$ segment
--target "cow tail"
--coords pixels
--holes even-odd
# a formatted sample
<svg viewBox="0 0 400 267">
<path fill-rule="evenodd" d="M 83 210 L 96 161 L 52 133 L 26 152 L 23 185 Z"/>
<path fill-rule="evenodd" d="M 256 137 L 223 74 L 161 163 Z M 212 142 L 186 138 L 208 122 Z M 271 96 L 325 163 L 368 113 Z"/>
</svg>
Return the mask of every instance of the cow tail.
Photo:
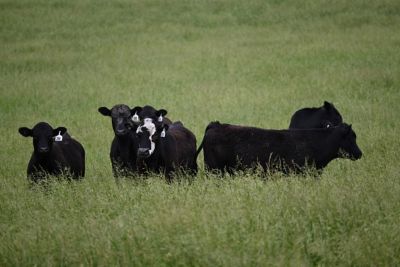
<svg viewBox="0 0 400 267">
<path fill-rule="evenodd" d="M 220 125 L 219 121 L 214 121 L 216 122 L 211 122 L 206 128 L 204 136 L 202 141 L 196 152 L 196 153 L 195 157 L 196 161 L 199 154 L 203 148 L 203 146 L 206 134 L 208 130 L 215 127 L 216 126 Z"/>
<path fill-rule="evenodd" d="M 204 138 L 203 139 L 199 147 L 196 152 L 195 157 L 196 161 L 199 154 L 203 148 Z"/>
</svg>

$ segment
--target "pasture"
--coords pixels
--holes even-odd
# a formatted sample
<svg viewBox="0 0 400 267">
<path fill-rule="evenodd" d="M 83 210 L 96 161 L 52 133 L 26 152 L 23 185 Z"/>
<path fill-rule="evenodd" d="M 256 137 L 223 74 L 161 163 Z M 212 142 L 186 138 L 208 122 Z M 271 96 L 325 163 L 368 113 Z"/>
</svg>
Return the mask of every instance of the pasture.
<svg viewBox="0 0 400 267">
<path fill-rule="evenodd" d="M 0 266 L 68 266 L 85 265 L 108 266 L 311 266 L 315 265 L 400 266 L 400 152 L 400 123 L 400 2 L 395 0 L 369 1 L 217 0 L 91 1 L 0 0 L 0 137 Z M 257 174 L 241 173 L 221 179 L 203 172 L 203 154 L 198 157 L 200 172 L 192 181 L 183 176 L 170 186 L 158 175 L 137 181 L 125 180 L 117 186 L 112 175 L 109 152 L 113 134 L 110 120 L 97 113 L 98 107 L 124 103 L 132 107 L 147 104 L 168 110 L 168 118 L 182 121 L 196 136 L 199 146 L 208 122 L 215 120 L 228 123 L 274 129 L 287 129 L 292 113 L 303 107 L 320 106 L 324 100 L 332 101 L 343 116 L 344 121 L 352 124 L 364 157 L 360 161 L 338 160 L 331 162 L 320 177 L 272 175 L 267 181 Z M 82 143 L 86 151 L 86 178 L 80 182 L 51 181 L 47 189 L 29 188 L 26 178 L 26 167 L 32 151 L 32 140 L 18 135 L 18 127 L 31 127 L 39 121 L 49 122 L 53 127 L 65 126 L 70 134 Z"/>
</svg>

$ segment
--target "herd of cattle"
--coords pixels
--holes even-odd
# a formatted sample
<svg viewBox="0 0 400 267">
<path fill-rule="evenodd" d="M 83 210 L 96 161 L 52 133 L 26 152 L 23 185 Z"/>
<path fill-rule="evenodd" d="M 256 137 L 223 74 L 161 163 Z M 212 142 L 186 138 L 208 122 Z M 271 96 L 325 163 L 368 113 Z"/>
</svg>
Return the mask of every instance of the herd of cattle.
<svg viewBox="0 0 400 267">
<path fill-rule="evenodd" d="M 124 104 L 116 105 L 110 109 L 101 106 L 98 110 L 101 114 L 111 118 L 114 134 L 110 154 L 114 177 L 142 175 L 155 172 L 164 174 L 167 180 L 171 181 L 176 173 L 183 172 L 193 175 L 197 174 L 197 155 L 203 150 L 205 167 L 208 171 L 227 172 L 232 173 L 236 171 L 261 167 L 266 172 L 273 171 L 302 173 L 311 167 L 320 171 L 331 161 L 336 158 L 348 158 L 354 160 L 361 158 L 362 153 L 356 143 L 356 135 L 351 126 L 343 122 L 342 117 L 333 104 L 325 101 L 322 107 L 314 108 L 303 108 L 294 113 L 288 129 L 282 130 L 272 130 L 212 122 L 206 127 L 204 138 L 197 149 L 195 135 L 179 121 L 173 122 L 165 116 L 168 112 L 163 109 L 157 110 L 150 106 L 131 108 Z M 19 128 L 19 133 L 26 137 L 33 137 L 33 152 L 27 168 L 28 179 L 35 182 L 39 181 L 50 175 L 58 175 L 67 173 L 74 179 L 79 179 L 85 176 L 85 152 L 83 146 L 68 134 L 65 127 L 52 128 L 48 123 L 40 122 L 31 129 L 24 127 Z"/>
</svg>

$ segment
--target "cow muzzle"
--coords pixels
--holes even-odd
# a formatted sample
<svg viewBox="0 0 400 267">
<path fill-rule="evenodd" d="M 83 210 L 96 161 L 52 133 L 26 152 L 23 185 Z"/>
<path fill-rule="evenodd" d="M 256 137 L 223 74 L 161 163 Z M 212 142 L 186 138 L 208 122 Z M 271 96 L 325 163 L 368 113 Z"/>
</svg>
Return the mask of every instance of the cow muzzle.
<svg viewBox="0 0 400 267">
<path fill-rule="evenodd" d="M 128 132 L 128 130 L 124 129 L 117 129 L 115 132 L 116 135 L 118 136 L 122 136 L 127 134 Z"/>
<path fill-rule="evenodd" d="M 351 155 L 350 159 L 354 161 L 360 159 L 361 159 L 362 155 L 362 153 L 360 150 L 358 151 L 352 155 Z"/>
<path fill-rule="evenodd" d="M 49 147 L 39 147 L 38 151 L 40 152 L 38 153 L 45 153 L 49 152 L 50 148 L 49 150 Z"/>
<path fill-rule="evenodd" d="M 141 158 L 146 158 L 150 156 L 150 149 L 146 148 L 139 148 L 137 154 L 138 157 Z"/>
</svg>

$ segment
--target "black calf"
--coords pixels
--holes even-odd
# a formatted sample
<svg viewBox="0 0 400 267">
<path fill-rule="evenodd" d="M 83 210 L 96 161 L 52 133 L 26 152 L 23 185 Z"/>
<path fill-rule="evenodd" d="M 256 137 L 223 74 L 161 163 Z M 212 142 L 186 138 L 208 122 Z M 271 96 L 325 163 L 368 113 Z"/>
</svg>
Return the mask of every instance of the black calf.
<svg viewBox="0 0 400 267">
<path fill-rule="evenodd" d="M 25 137 L 33 137 L 33 144 L 34 150 L 28 165 L 27 172 L 28 179 L 37 182 L 45 178 L 47 174 L 54 175 L 59 175 L 65 172 L 70 173 L 73 179 L 79 179 L 85 176 L 85 151 L 81 144 L 66 133 L 67 129 L 64 127 L 60 127 L 53 129 L 48 123 L 40 122 L 31 129 L 24 127 L 19 128 L 19 133 Z"/>
</svg>

